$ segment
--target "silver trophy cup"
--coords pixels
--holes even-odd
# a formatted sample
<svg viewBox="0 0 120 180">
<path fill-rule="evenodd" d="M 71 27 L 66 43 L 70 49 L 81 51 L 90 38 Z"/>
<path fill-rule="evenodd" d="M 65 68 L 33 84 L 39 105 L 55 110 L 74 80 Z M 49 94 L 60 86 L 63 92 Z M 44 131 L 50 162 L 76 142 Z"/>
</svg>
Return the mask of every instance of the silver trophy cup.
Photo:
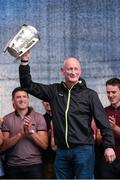
<svg viewBox="0 0 120 180">
<path fill-rule="evenodd" d="M 12 56 L 16 57 L 16 59 L 21 57 L 21 56 L 35 45 L 40 39 L 38 32 L 35 27 L 24 24 L 19 31 L 14 37 L 14 38 L 9 40 L 4 49 L 4 52 L 8 51 Z"/>
</svg>

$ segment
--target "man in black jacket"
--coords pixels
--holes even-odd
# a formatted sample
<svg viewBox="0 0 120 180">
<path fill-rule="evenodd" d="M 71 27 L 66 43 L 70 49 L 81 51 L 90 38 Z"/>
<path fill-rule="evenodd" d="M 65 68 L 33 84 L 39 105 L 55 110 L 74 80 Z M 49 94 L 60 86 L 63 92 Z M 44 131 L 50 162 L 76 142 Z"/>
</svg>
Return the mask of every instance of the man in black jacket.
<svg viewBox="0 0 120 180">
<path fill-rule="evenodd" d="M 112 132 L 105 112 L 96 92 L 86 87 L 85 83 L 80 79 L 81 73 L 81 69 L 80 62 L 76 58 L 72 57 L 65 60 L 61 71 L 64 77 L 65 81 L 60 83 L 56 83 L 49 85 L 38 83 L 33 82 L 30 73 L 30 66 L 28 65 L 28 61 L 30 57 L 30 52 L 27 52 L 22 56 L 20 68 L 19 69 L 21 86 L 27 89 L 28 93 L 38 98 L 49 102 L 51 106 L 52 110 L 53 120 L 52 118 L 53 123 L 55 142 L 57 146 L 55 165 L 56 177 L 59 179 L 68 179 L 72 178 L 81 179 L 92 179 L 94 171 L 94 141 L 93 134 L 91 126 L 91 122 L 94 117 L 97 126 L 100 128 L 103 138 L 104 154 L 106 159 L 109 163 L 113 162 L 115 158 L 115 154 L 113 149 L 114 145 L 114 141 Z"/>
</svg>

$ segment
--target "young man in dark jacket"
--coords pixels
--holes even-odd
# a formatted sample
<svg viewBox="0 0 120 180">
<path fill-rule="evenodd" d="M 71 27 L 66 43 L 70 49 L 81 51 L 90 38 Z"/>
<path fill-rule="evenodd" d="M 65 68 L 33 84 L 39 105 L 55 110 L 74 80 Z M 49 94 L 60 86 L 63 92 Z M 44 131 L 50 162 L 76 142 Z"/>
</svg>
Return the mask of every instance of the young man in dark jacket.
<svg viewBox="0 0 120 180">
<path fill-rule="evenodd" d="M 26 52 L 22 57 L 21 64 L 19 69 L 21 86 L 27 89 L 28 93 L 40 99 L 50 102 L 51 107 L 52 109 L 54 134 L 55 138 L 55 144 L 57 145 L 55 165 L 56 177 L 59 179 L 67 179 L 71 178 L 82 179 L 92 179 L 94 171 L 94 141 L 93 134 L 91 126 L 91 122 L 93 118 L 94 118 L 97 125 L 101 130 L 103 137 L 104 152 L 106 160 L 110 163 L 114 161 L 115 157 L 115 154 L 113 149 L 114 145 L 114 141 L 112 132 L 105 112 L 96 92 L 86 87 L 82 80 L 79 79 L 81 75 L 81 67 L 79 62 L 76 58 L 72 57 L 65 60 L 61 71 L 64 77 L 65 81 L 60 83 L 56 83 L 49 85 L 38 83 L 33 82 L 31 78 L 30 71 L 30 66 L 28 65 L 28 61 L 30 57 L 30 52 Z"/>
</svg>

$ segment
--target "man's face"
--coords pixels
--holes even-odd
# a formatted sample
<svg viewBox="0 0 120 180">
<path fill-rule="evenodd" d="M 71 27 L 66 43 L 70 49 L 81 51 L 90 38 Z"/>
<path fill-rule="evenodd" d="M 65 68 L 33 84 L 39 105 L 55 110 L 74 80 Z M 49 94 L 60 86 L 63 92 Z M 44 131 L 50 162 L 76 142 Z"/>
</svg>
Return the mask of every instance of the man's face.
<svg viewBox="0 0 120 180">
<path fill-rule="evenodd" d="M 28 94 L 24 91 L 20 91 L 16 92 L 12 100 L 14 108 L 17 110 L 24 110 L 28 108 L 29 100 Z"/>
<path fill-rule="evenodd" d="M 44 107 L 47 112 L 51 112 L 51 108 L 49 102 L 42 101 Z"/>
<path fill-rule="evenodd" d="M 74 84 L 78 81 L 81 74 L 81 69 L 80 64 L 76 59 L 72 58 L 71 58 L 66 61 L 62 70 L 65 80 L 67 84 Z"/>
<path fill-rule="evenodd" d="M 120 90 L 118 86 L 116 84 L 115 86 L 111 85 L 107 85 L 106 88 L 107 95 L 109 100 L 113 106 L 117 107 L 120 106 Z"/>
</svg>

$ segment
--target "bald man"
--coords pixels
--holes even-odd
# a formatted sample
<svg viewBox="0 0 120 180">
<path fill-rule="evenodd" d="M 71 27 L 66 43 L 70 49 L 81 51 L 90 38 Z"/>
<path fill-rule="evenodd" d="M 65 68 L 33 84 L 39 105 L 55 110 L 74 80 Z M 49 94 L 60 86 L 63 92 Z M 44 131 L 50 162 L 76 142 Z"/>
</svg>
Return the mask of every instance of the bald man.
<svg viewBox="0 0 120 180">
<path fill-rule="evenodd" d="M 54 128 L 55 144 L 57 145 L 55 165 L 55 170 L 57 179 L 70 179 L 74 178 L 79 179 L 92 179 L 94 175 L 94 141 L 93 132 L 91 126 L 92 119 L 94 118 L 97 125 L 101 130 L 103 137 L 104 152 L 106 160 L 110 163 L 114 161 L 115 157 L 115 154 L 113 149 L 114 145 L 114 140 L 112 132 L 106 114 L 97 94 L 94 90 L 87 88 L 84 81 L 80 78 L 81 76 L 81 66 L 79 61 L 75 57 L 70 57 L 64 61 L 61 72 L 64 77 L 64 81 L 60 83 L 56 83 L 48 85 L 33 82 L 30 73 L 30 67 L 28 63 L 30 58 L 30 52 L 26 52 L 21 59 L 21 64 L 19 68 L 20 80 L 21 86 L 27 89 L 28 93 L 38 98 L 49 102 L 51 106 L 52 110 L 53 120 L 52 118 Z"/>
</svg>

